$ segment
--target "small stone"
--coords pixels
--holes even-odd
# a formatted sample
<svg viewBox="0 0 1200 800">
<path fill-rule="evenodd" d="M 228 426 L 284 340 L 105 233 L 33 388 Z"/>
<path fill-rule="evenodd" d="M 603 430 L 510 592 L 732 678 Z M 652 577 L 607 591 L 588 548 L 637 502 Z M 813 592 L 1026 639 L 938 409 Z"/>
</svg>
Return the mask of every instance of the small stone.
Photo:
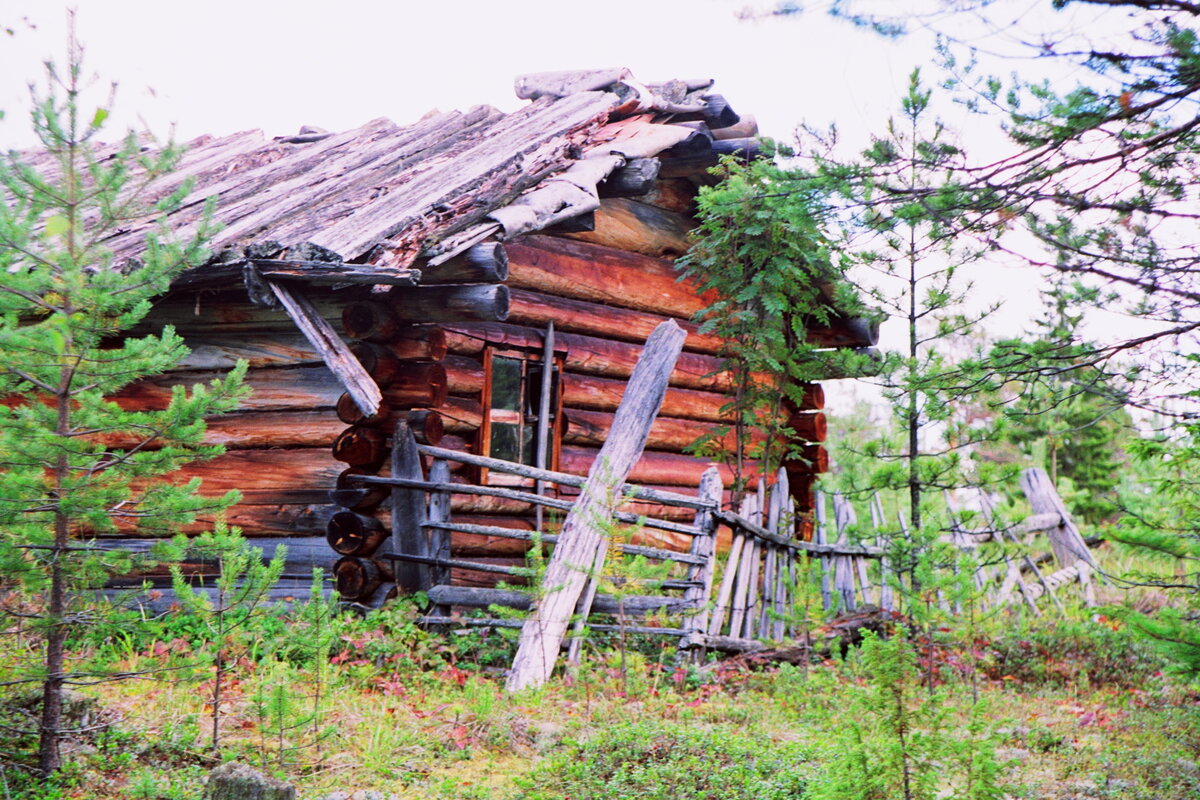
<svg viewBox="0 0 1200 800">
<path fill-rule="evenodd" d="M 205 797 L 209 800 L 296 800 L 296 790 L 294 786 L 263 775 L 247 765 L 236 762 L 228 762 L 210 771 Z"/>
</svg>

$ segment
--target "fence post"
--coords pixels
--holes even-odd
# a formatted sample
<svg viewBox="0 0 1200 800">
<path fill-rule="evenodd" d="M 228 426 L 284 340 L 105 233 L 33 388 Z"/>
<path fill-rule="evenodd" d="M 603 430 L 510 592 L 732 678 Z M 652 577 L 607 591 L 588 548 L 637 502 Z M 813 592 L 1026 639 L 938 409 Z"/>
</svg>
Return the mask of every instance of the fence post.
<svg viewBox="0 0 1200 800">
<path fill-rule="evenodd" d="M 709 601 L 712 594 L 716 549 L 717 521 L 711 509 L 699 509 L 695 515 L 694 525 L 701 533 L 693 537 L 690 554 L 705 558 L 704 565 L 690 565 L 687 574 L 689 581 L 696 581 L 702 585 L 688 587 L 682 597 L 686 606 L 685 614 L 691 615 L 685 620 L 683 627 L 686 633 L 680 640 L 680 652 L 692 650 L 698 660 L 702 655 L 709 619 Z M 702 476 L 699 488 L 699 500 L 712 503 L 715 508 L 720 506 L 723 493 L 723 487 L 717 466 L 709 466 Z"/>
<path fill-rule="evenodd" d="M 427 522 L 449 522 L 451 514 L 451 494 L 446 491 L 435 491 L 430 494 L 428 506 Z M 449 560 L 451 556 L 451 531 L 439 528 L 428 528 L 429 555 L 438 560 Z M 451 483 L 451 478 L 448 463 L 445 459 L 438 458 L 433 461 L 430 468 L 429 479 L 431 483 Z M 451 583 L 450 567 L 434 564 L 431 569 L 431 582 L 432 586 L 447 585 Z M 435 615 L 449 615 L 449 607 L 437 607 L 431 612 Z"/>
<path fill-rule="evenodd" d="M 393 551 L 398 554 L 428 557 L 429 551 L 427 540 L 422 526 L 425 521 L 425 492 L 421 490 L 392 487 L 391 527 Z M 419 481 L 424 479 L 419 453 L 414 436 L 407 422 L 402 419 L 395 424 L 391 457 L 391 476 Z M 430 565 L 398 561 L 394 565 L 396 583 L 400 591 L 409 593 L 428 590 L 433 583 Z"/>
</svg>

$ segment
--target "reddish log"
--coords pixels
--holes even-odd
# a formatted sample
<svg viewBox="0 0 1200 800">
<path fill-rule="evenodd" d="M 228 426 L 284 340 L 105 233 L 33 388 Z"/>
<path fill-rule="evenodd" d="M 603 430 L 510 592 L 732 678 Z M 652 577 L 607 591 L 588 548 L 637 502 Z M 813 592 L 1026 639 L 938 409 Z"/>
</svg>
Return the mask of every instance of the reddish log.
<svg viewBox="0 0 1200 800">
<path fill-rule="evenodd" d="M 615 411 L 621 400 L 626 385 L 624 381 L 568 373 L 562 377 L 563 404 L 567 407 L 606 411 Z M 660 413 L 670 417 L 718 422 L 729 419 L 730 415 L 720 410 L 731 401 L 725 394 L 687 389 L 672 388 L 667 390 Z"/>
<path fill-rule="evenodd" d="M 351 480 L 354 476 L 371 475 L 375 472 L 359 468 L 351 467 L 339 474 L 335 487 L 330 493 L 330 499 L 335 503 L 355 511 L 366 513 L 377 507 L 390 496 L 390 490 L 385 486 L 359 484 Z"/>
<path fill-rule="evenodd" d="M 484 371 L 482 363 L 478 360 L 464 356 L 450 355 L 442 363 L 446 371 L 448 391 L 456 395 L 478 395 L 482 392 L 484 383 Z"/>
<path fill-rule="evenodd" d="M 402 321 L 414 323 L 438 323 L 472 321 L 505 321 L 509 312 L 509 288 L 501 284 L 459 284 L 442 286 L 391 287 L 396 290 L 381 295 L 396 318 Z"/>
<path fill-rule="evenodd" d="M 171 482 L 185 482 L 193 477 L 202 479 L 202 491 L 206 494 L 221 494 L 229 490 L 275 492 L 285 489 L 313 489 L 326 491 L 335 485 L 338 476 L 346 466 L 332 457 L 328 447 L 323 448 L 261 449 L 230 451 L 209 460 L 192 462 L 167 476 Z"/>
<path fill-rule="evenodd" d="M 250 396 L 241 402 L 241 409 L 259 411 L 331 408 L 335 405 L 343 389 L 336 377 L 324 365 L 292 368 L 265 368 L 249 371 L 244 382 L 251 390 Z M 177 385 L 191 386 L 198 383 L 206 384 L 224 377 L 225 371 L 175 371 L 144 379 L 123 389 L 114 395 L 114 400 L 125 410 L 157 410 L 165 408 L 170 401 L 173 387 Z"/>
<path fill-rule="evenodd" d="M 388 342 L 395 338 L 404 325 L 389 306 L 382 303 L 369 301 L 360 301 L 347 304 L 342 311 L 341 317 L 343 330 L 349 338 L 364 340 L 372 342 Z"/>
<path fill-rule="evenodd" d="M 581 333 L 619 340 L 641 343 L 667 317 L 519 289 L 512 289 L 509 322 L 543 328 L 550 322 L 554 322 L 556 331 Z M 722 339 L 716 335 L 699 333 L 697 324 L 684 320 L 676 320 L 688 333 L 684 349 L 716 355 L 722 347 Z"/>
<path fill-rule="evenodd" d="M 334 458 L 352 466 L 374 471 L 381 465 L 390 453 L 387 434 L 381 429 L 359 426 L 354 426 L 344 430 L 333 443 L 332 452 Z"/>
<path fill-rule="evenodd" d="M 693 182 L 684 178 L 660 178 L 648 194 L 640 198 L 644 203 L 671 211 L 687 214 L 694 212 L 697 187 Z"/>
<path fill-rule="evenodd" d="M 656 450 L 682 452 L 693 444 L 701 437 L 713 431 L 718 426 L 694 420 L 659 416 L 654 422 L 646 447 Z M 598 446 L 604 442 L 612 423 L 613 414 L 608 412 L 564 407 L 566 426 L 564 433 L 564 443 L 592 446 Z M 759 444 L 766 438 L 759 430 L 750 430 L 748 434 L 748 443 Z M 722 438 L 722 446 L 730 450 L 734 443 L 734 435 L 731 431 Z"/>
<path fill-rule="evenodd" d="M 532 235 L 509 245 L 511 264 L 510 285 L 555 296 L 602 303 L 647 312 L 687 318 L 702 310 L 715 296 L 702 300 L 691 283 L 679 282 L 679 274 L 671 261 L 648 257 L 633 252 L 563 239 Z"/>
<path fill-rule="evenodd" d="M 789 419 L 787 424 L 794 432 L 797 439 L 812 442 L 824 442 L 827 437 L 827 420 L 824 414 L 820 412 L 812 412 L 808 413 L 795 413 Z"/>
<path fill-rule="evenodd" d="M 640 345 L 578 334 L 555 331 L 555 348 L 562 352 L 566 369 L 573 372 L 619 378 L 629 378 L 642 349 Z M 541 348 L 543 332 L 535 328 L 503 323 L 484 323 L 470 326 L 447 326 L 449 347 L 452 352 L 467 355 L 479 355 L 488 343 L 527 348 Z M 719 372 L 723 361 L 719 357 L 683 352 L 671 376 L 671 385 L 689 388 L 726 389 L 732 384 L 728 373 Z"/>
<path fill-rule="evenodd" d="M 477 399 L 452 396 L 448 396 L 439 409 L 447 432 L 461 435 L 474 433 L 480 427 L 482 419 L 482 407 Z"/>
<path fill-rule="evenodd" d="M 710 462 L 683 454 L 646 450 L 633 468 L 628 481 L 637 484 L 652 484 L 668 486 L 698 486 L 700 478 Z M 586 474 L 598 453 L 598 449 L 574 447 L 562 447 L 560 470 L 572 474 Z M 719 463 L 718 468 L 726 486 L 733 483 L 733 472 L 728 466 Z M 758 468 L 757 462 L 746 462 L 747 477 Z"/>
<path fill-rule="evenodd" d="M 443 329 L 425 326 L 415 335 L 415 328 L 407 325 L 398 336 L 386 345 L 363 341 L 356 341 L 349 347 L 358 360 L 381 387 L 385 387 L 394 381 L 403 371 L 403 363 L 407 361 L 439 361 L 446 356 L 447 348 L 446 333 Z"/>
<path fill-rule="evenodd" d="M 408 409 L 440 406 L 445 401 L 448 390 L 446 370 L 439 362 L 404 362 L 391 385 L 383 388 L 384 399 L 379 413 L 369 417 L 361 412 L 348 395 L 339 397 L 336 402 L 338 418 L 349 424 L 379 424 L 394 414 L 395 409 Z"/>
</svg>

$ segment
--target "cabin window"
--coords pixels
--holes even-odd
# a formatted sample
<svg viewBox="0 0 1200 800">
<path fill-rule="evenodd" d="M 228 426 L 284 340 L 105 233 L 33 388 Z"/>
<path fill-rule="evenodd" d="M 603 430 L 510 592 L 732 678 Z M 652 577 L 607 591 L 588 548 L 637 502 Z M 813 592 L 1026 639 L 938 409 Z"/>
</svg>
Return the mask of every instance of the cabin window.
<svg viewBox="0 0 1200 800">
<path fill-rule="evenodd" d="M 480 452 L 490 457 L 532 466 L 536 465 L 538 433 L 543 426 L 547 431 L 548 449 L 545 468 L 557 468 L 560 434 L 560 398 L 559 386 L 561 363 L 553 362 L 548 419 L 540 419 L 543 379 L 543 367 L 540 354 L 489 346 L 485 351 L 484 419 L 481 428 Z M 516 477 L 493 473 L 488 482 L 514 482 Z"/>
</svg>

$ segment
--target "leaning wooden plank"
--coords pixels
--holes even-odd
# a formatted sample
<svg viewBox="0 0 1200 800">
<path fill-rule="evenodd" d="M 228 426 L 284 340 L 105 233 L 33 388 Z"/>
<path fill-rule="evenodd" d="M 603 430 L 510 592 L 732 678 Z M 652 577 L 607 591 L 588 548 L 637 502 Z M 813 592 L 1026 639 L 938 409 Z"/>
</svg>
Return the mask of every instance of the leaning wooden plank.
<svg viewBox="0 0 1200 800">
<path fill-rule="evenodd" d="M 298 289 L 273 281 L 268 281 L 268 285 L 285 310 L 352 397 L 360 410 L 368 416 L 378 413 L 382 397 L 380 388 L 350 351 L 338 334 Z"/>
<path fill-rule="evenodd" d="M 838 555 L 835 560 L 835 576 L 834 581 L 840 597 L 839 611 L 853 611 L 857 606 L 852 562 L 849 556 Z M 839 493 L 833 493 L 836 530 L 838 534 L 837 545 L 848 546 L 848 529 L 857 522 L 855 510 L 849 500 Z"/>
<path fill-rule="evenodd" d="M 570 618 L 587 579 L 586 568 L 598 561 L 597 552 L 607 546 L 607 539 L 601 527 L 618 501 L 626 476 L 640 456 L 651 425 L 660 408 L 670 374 L 681 351 L 686 333 L 675 323 L 669 321 L 662 324 L 647 340 L 645 350 L 630 380 L 625 398 L 618 409 L 613 431 L 588 475 L 579 499 L 562 526 L 559 542 L 552 555 L 543 580 L 547 593 L 526 620 L 506 686 L 509 692 L 543 684 L 550 676 Z"/>
<path fill-rule="evenodd" d="M 534 592 L 509 589 L 452 586 L 442 585 L 432 587 L 428 594 L 431 602 L 443 606 L 459 606 L 471 608 L 485 608 L 496 605 L 526 612 L 534 602 Z M 673 597 L 641 595 L 626 596 L 619 598 L 604 594 L 598 594 L 594 602 L 594 611 L 599 614 L 611 615 L 622 614 L 641 616 L 658 612 L 678 613 L 686 607 L 682 599 Z"/>
<path fill-rule="evenodd" d="M 1064 567 L 1070 566 L 1081 560 L 1096 570 L 1097 565 L 1087 545 L 1046 473 L 1039 468 L 1029 468 L 1022 472 L 1020 480 L 1021 486 L 1035 515 L 1057 513 L 1060 517 L 1060 525 L 1047 532 L 1056 557 L 1060 565 Z"/>
<path fill-rule="evenodd" d="M 744 532 L 735 528 L 728 558 L 724 567 L 721 585 L 718 594 L 716 604 L 707 631 L 709 637 L 719 635 L 729 610 L 732 597 L 741 554 L 745 538 Z"/>
<path fill-rule="evenodd" d="M 823 546 L 827 544 L 828 536 L 828 526 L 826 505 L 824 493 L 819 491 L 815 493 L 816 501 L 815 509 L 816 523 L 814 533 L 814 537 L 818 546 Z M 822 555 L 820 562 L 820 588 L 822 599 L 823 609 L 827 611 L 831 609 L 832 601 L 830 578 L 832 559 L 827 555 Z"/>
</svg>

